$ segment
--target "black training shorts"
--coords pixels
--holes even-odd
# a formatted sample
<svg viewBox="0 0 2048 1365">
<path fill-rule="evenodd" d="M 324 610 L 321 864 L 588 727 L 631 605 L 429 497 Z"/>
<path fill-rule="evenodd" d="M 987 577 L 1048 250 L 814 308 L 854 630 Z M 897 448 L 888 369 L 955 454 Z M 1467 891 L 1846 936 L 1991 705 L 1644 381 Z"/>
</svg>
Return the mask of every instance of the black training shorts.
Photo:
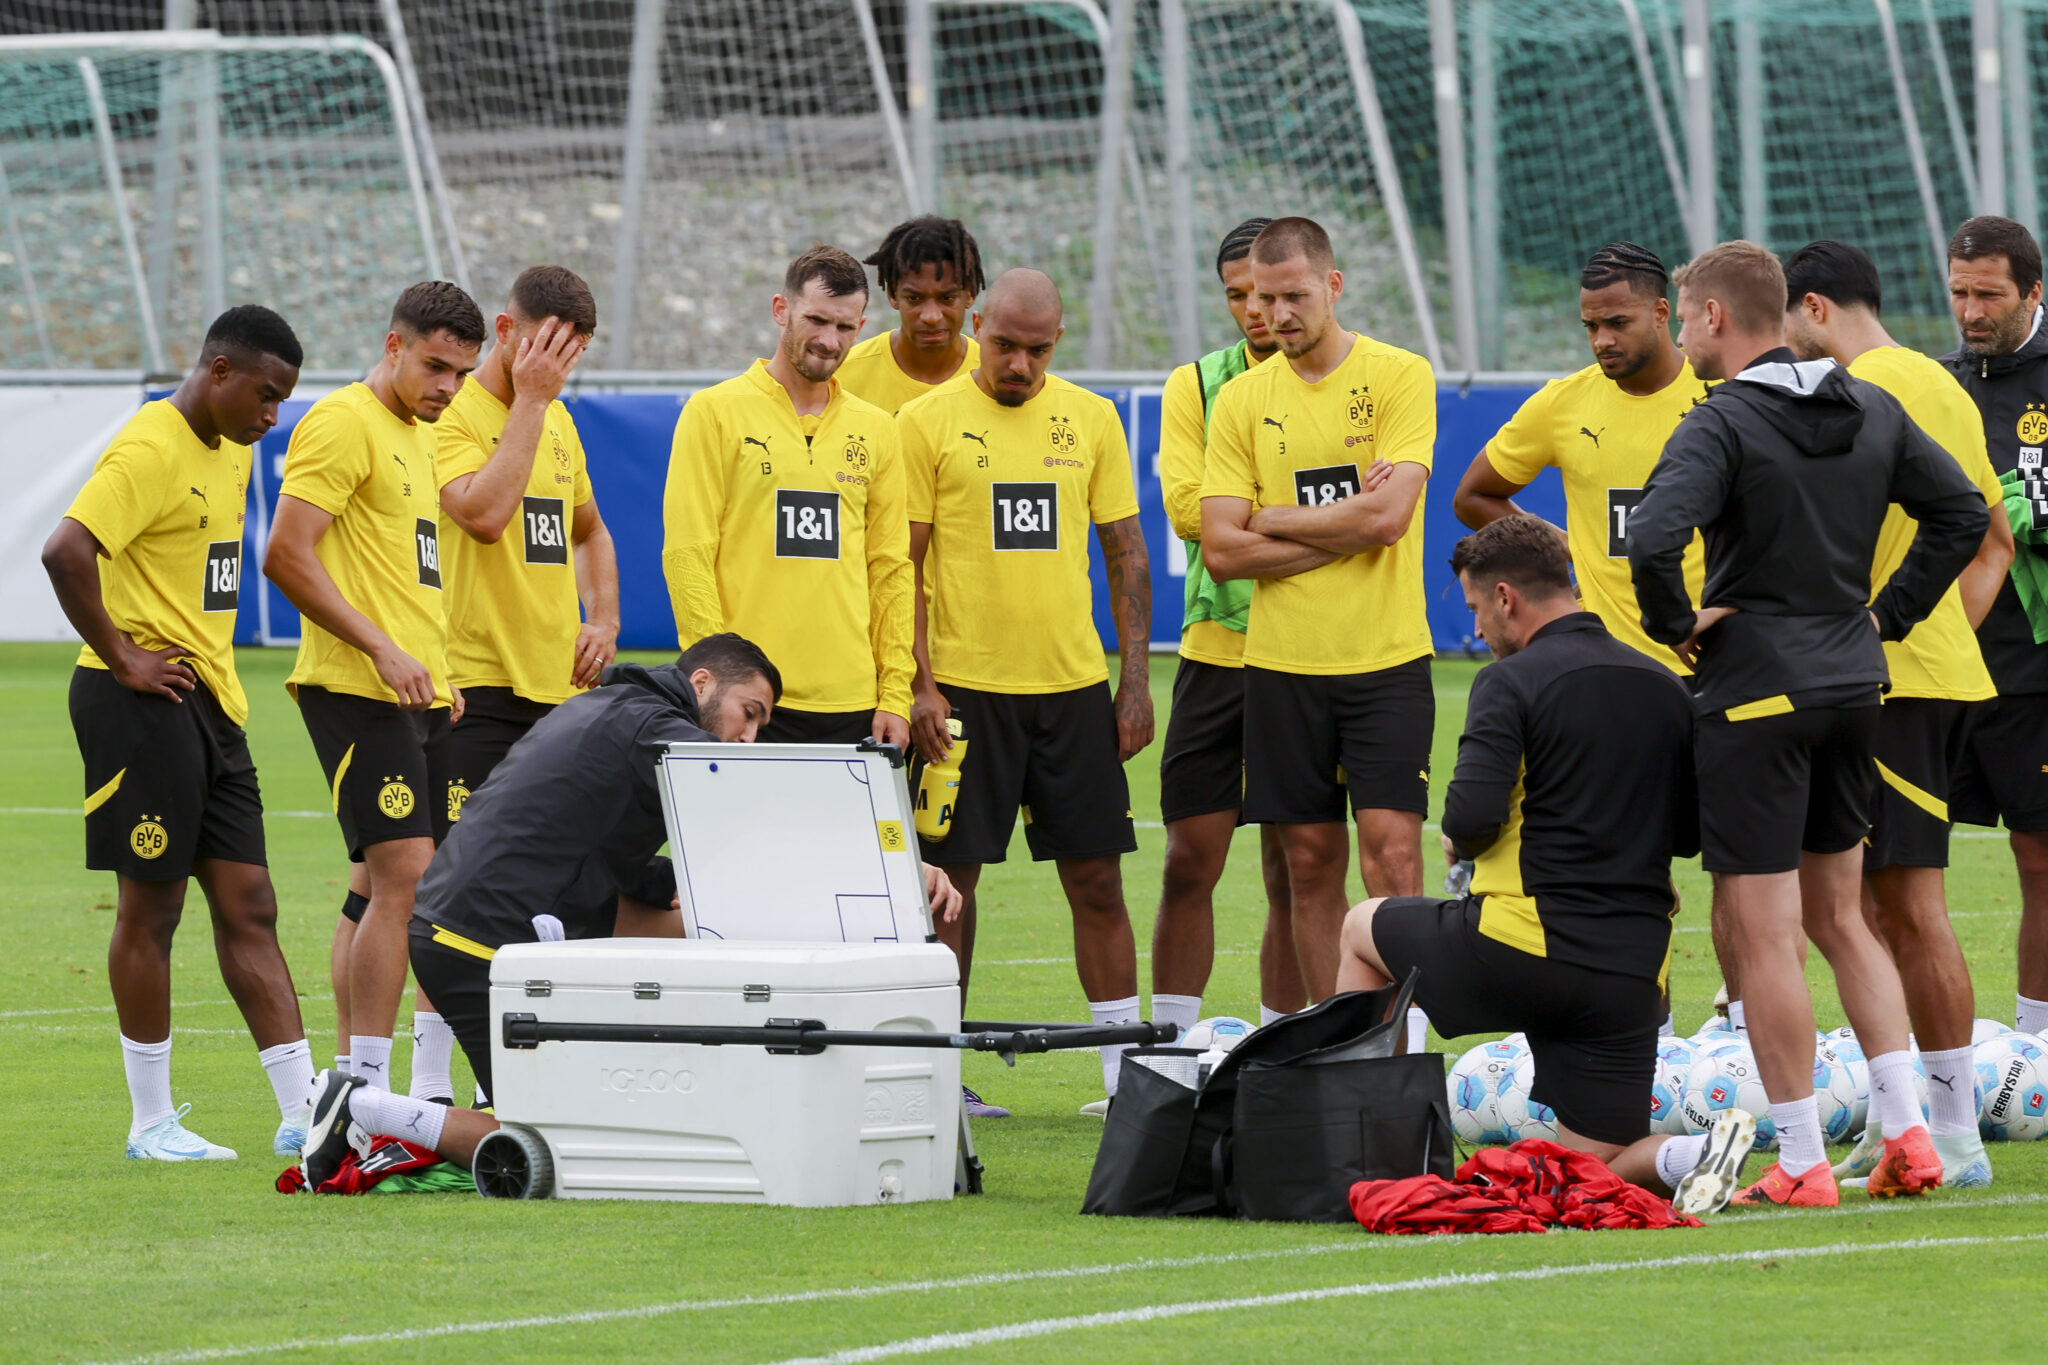
<svg viewBox="0 0 2048 1365">
<path fill-rule="evenodd" d="M 1294 674 L 1247 666 L 1243 669 L 1245 780 L 1242 818 L 1249 823 L 1328 823 L 1344 821 L 1347 785 L 1352 810 L 1379 809 L 1426 813 L 1435 713 L 1430 660 L 1426 657 L 1376 672 L 1336 675 Z"/>
<path fill-rule="evenodd" d="M 493 950 L 454 934 L 415 914 L 409 924 L 409 954 L 414 977 L 454 1035 L 486 1095 L 496 1099 L 491 1070 L 491 1044 L 490 975 Z"/>
<path fill-rule="evenodd" d="M 1989 826 L 2001 824 L 2011 831 L 2032 832 L 2048 831 L 2048 694 L 2020 694 L 1972 704 L 1972 721 L 1952 775 L 1950 815 L 1957 822 Z"/>
<path fill-rule="evenodd" d="M 1185 818 L 1240 809 L 1244 793 L 1244 670 L 1180 657 L 1160 759 L 1160 802 L 1163 821 L 1169 824 Z"/>
<path fill-rule="evenodd" d="M 1118 736 L 1111 693 L 1106 682 L 1075 690 L 1040 694 L 992 693 L 940 683 L 967 745 L 950 833 L 942 842 L 921 842 L 923 859 L 940 865 L 1003 863 L 1021 806 L 1029 849 L 1034 860 L 1095 858 L 1133 852 L 1137 848 L 1127 780 L 1118 756 Z M 922 765 L 911 776 L 915 787 Z"/>
<path fill-rule="evenodd" d="M 554 707 L 524 698 L 505 686 L 464 688 L 465 710 L 461 721 L 441 727 L 429 738 L 426 750 L 428 770 L 428 805 L 437 844 L 446 838 L 466 802 L 520 738 Z"/>
<path fill-rule="evenodd" d="M 243 728 L 231 722 L 203 681 L 184 694 L 183 703 L 125 688 L 107 669 L 76 667 L 69 689 L 69 709 L 84 768 L 87 867 L 146 881 L 184 881 L 200 858 L 267 866 L 260 789 Z"/>
<path fill-rule="evenodd" d="M 436 834 L 430 808 L 428 748 L 450 724 L 448 708 L 413 712 L 390 702 L 301 684 L 296 698 L 323 772 L 351 861 L 362 861 L 364 849 L 374 844 L 412 837 L 432 838 Z"/>
<path fill-rule="evenodd" d="M 1871 812 L 1871 826 L 1864 861 L 1865 870 L 1897 866 L 1945 868 L 1949 860 L 1951 774 L 1966 748 L 1973 703 L 1925 698 L 1888 699 L 1880 708 L 1874 753 L 1879 779 Z"/>
<path fill-rule="evenodd" d="M 1658 1028 L 1665 1014 L 1659 984 L 1643 977 L 1602 972 L 1533 955 L 1480 934 L 1480 897 L 1449 900 L 1407 896 L 1384 901 L 1374 916 L 1371 935 L 1381 958 L 1397 981 L 1419 967 L 1415 1002 L 1443 1036 L 1519 1031 L 1525 1033 L 1536 1064 L 1531 1098 L 1552 1108 L 1563 1127 L 1598 1142 L 1627 1144 L 1648 1136 Z"/>
<path fill-rule="evenodd" d="M 1832 855 L 1857 846 L 1870 831 L 1877 773 L 1873 758 L 1881 711 L 1872 688 L 1872 705 L 1822 705 L 1734 721 L 1717 712 L 1700 720 L 1696 740 L 1703 867 L 1710 873 L 1771 874 L 1797 870 L 1803 852 Z"/>
<path fill-rule="evenodd" d="M 757 734 L 757 743 L 856 744 L 872 737 L 874 709 L 848 712 L 815 712 L 794 710 L 778 704 L 772 709 L 769 719 Z"/>
</svg>

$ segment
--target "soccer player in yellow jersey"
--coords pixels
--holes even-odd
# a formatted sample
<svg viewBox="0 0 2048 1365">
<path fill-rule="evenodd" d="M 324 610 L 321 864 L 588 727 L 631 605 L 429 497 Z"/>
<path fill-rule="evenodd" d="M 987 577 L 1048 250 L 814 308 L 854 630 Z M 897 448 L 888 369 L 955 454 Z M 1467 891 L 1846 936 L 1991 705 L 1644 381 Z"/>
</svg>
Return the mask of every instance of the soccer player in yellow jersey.
<svg viewBox="0 0 2048 1365">
<path fill-rule="evenodd" d="M 1189 1028 L 1201 1017 L 1201 997 L 1214 963 L 1213 895 L 1238 824 L 1243 792 L 1243 652 L 1252 585 L 1242 582 L 1219 584 L 1203 568 L 1200 557 L 1200 521 L 1207 420 L 1219 393 L 1234 377 L 1274 356 L 1278 346 L 1253 303 L 1250 244 L 1272 219 L 1258 216 L 1236 225 L 1220 244 L 1216 267 L 1229 311 L 1242 336 L 1233 344 L 1171 372 L 1162 397 L 1158 465 L 1167 520 L 1185 545 L 1187 564 L 1184 620 L 1172 701 L 1160 757 L 1160 802 L 1166 834 L 1163 886 L 1153 934 L 1153 1019 Z M 1261 1023 L 1303 1007 L 1306 992 L 1293 939 L 1286 867 L 1275 825 L 1260 828 L 1261 867 L 1269 905 L 1260 954 Z"/>
<path fill-rule="evenodd" d="M 62 610 L 85 642 L 71 680 L 69 708 L 84 767 L 87 867 L 117 873 L 118 895 L 107 962 L 133 1113 L 126 1156 L 162 1160 L 234 1159 L 236 1153 L 185 1130 L 170 1089 L 170 952 L 191 877 L 197 876 L 208 904 L 221 973 L 248 1024 L 279 1103 L 278 1153 L 299 1149 L 313 1071 L 293 984 L 276 938 L 277 903 L 267 868 L 260 792 L 243 727 L 249 709 L 234 667 L 233 636 L 241 578 L 244 510 L 253 446 L 272 427 L 298 379 L 302 348 L 285 320 L 266 308 L 246 304 L 223 313 L 208 330 L 197 363 L 170 398 L 148 403 L 117 434 L 43 549 L 42 559 Z"/>
<path fill-rule="evenodd" d="M 1642 628 L 1626 556 L 1626 520 L 1676 423 L 1707 393 L 1671 337 L 1667 271 L 1657 255 L 1631 242 L 1614 242 L 1594 253 L 1581 273 L 1580 314 L 1596 363 L 1539 389 L 1473 458 L 1454 497 L 1454 512 L 1473 529 L 1519 510 L 1511 500 L 1547 466 L 1556 466 L 1562 475 L 1567 509 L 1567 539 L 1584 608 L 1598 615 L 1611 634 L 1667 666 L 1684 672 L 1674 652 L 1651 641 Z M 1697 596 L 1703 583 L 1703 553 L 1697 538 L 1684 559 L 1688 587 Z"/>
<path fill-rule="evenodd" d="M 613 543 L 594 498 L 577 429 L 557 395 L 583 354 L 596 325 L 596 306 L 586 282 L 565 267 L 541 264 L 520 273 L 495 324 L 495 345 L 436 423 L 435 477 L 440 486 L 440 539 L 448 631 L 449 678 L 465 699 L 462 717 L 429 743 L 427 804 L 437 846 L 459 818 L 465 802 L 532 725 L 575 691 L 593 686 L 614 655 L 619 623 L 617 569 Z M 414 1011 L 412 1097 L 449 1099 L 454 1033 L 424 996 Z"/>
<path fill-rule="evenodd" d="M 979 363 L 978 343 L 966 330 L 972 305 L 985 286 L 981 256 L 975 239 L 958 220 L 924 215 L 894 226 L 864 263 L 875 267 L 885 297 L 900 315 L 899 327 L 852 346 L 837 374 L 842 387 L 893 415 L 906 403 L 959 374 L 973 371 Z"/>
<path fill-rule="evenodd" d="M 1421 893 L 1420 831 L 1427 800 L 1434 713 L 1419 515 L 1436 433 L 1436 385 L 1425 359 L 1341 328 L 1334 313 L 1344 285 L 1326 232 L 1310 219 L 1276 219 L 1250 249 L 1256 303 L 1285 358 L 1256 367 L 1226 385 L 1210 416 L 1202 507 L 1202 559 L 1217 580 L 1255 580 L 1244 654 L 1245 820 L 1279 824 L 1290 877 L 1296 946 L 1310 996 L 1324 999 L 1336 989 L 1349 843 L 1343 822 L 1348 788 L 1364 881 L 1372 897 Z"/>
<path fill-rule="evenodd" d="M 324 771 L 350 860 L 364 865 L 369 886 L 359 925 L 337 924 L 337 1012 L 349 1041 L 349 1069 L 380 1089 L 389 1089 L 391 1032 L 408 968 L 407 930 L 416 882 L 434 853 L 426 752 L 431 740 L 460 715 L 461 697 L 448 678 L 433 427 L 476 362 L 485 330 L 481 313 L 467 292 L 438 280 L 409 286 L 397 299 L 382 356 L 365 380 L 337 390 L 315 404 L 293 429 L 263 569 L 304 618 L 296 667 L 287 679 Z"/>
<path fill-rule="evenodd" d="M 682 647 L 731 630 L 758 642 L 781 667 L 784 694 L 758 737 L 762 742 L 855 743 L 871 738 L 908 751 L 911 692 L 912 590 L 904 477 L 894 418 L 846 390 L 834 376 L 862 322 L 869 284 L 860 263 L 838 247 L 816 246 L 794 259 L 770 308 L 780 334 L 775 354 L 738 376 L 689 397 L 676 426 L 665 492 L 663 563 Z"/>
<path fill-rule="evenodd" d="M 918 573 L 914 741 L 926 763 L 940 762 L 954 749 L 948 720 L 961 724 L 960 780 L 949 831 L 923 848 L 924 859 L 945 869 L 965 899 L 961 915 L 938 931 L 959 957 L 964 994 L 972 965 L 978 880 L 984 864 L 1004 861 L 1020 806 L 1033 859 L 1054 860 L 1070 907 L 1080 981 L 1098 1023 L 1133 1021 L 1138 1011 L 1135 945 L 1122 891 L 1120 857 L 1137 848 L 1123 764 L 1149 743 L 1154 729 L 1149 683 L 1150 580 L 1126 435 L 1111 403 L 1045 371 L 1063 331 L 1061 298 L 1049 276 L 1020 268 L 995 280 L 976 319 L 981 365 L 907 405 L 900 414 L 913 561 Z M 1092 609 L 1086 536 L 1092 522 L 1103 551 L 1122 661 L 1113 699 Z M 1113 1095 L 1122 1048 L 1103 1050 L 1104 1085 Z M 968 1095 L 969 1113 L 992 1118 L 1006 1112 Z"/>
<path fill-rule="evenodd" d="M 1976 557 L 1925 620 L 1884 648 L 1891 684 L 1879 712 L 1875 749 L 1879 786 L 1863 860 L 1864 909 L 1897 961 L 1928 1084 L 1930 1133 L 1943 1164 L 1944 1186 L 1989 1185 L 1992 1171 L 1979 1134 L 1972 1041 L 1975 1001 L 1970 973 L 1948 918 L 1943 870 L 1948 864 L 1950 764 L 1974 718 L 1996 694 L 1974 633 L 1996 597 L 2015 548 L 2000 485 L 1990 464 L 1978 410 L 1952 374 L 1940 362 L 1897 344 L 1880 322 L 1880 283 L 1876 266 L 1862 250 L 1839 242 L 1819 240 L 1787 257 L 1787 342 L 1802 361 L 1830 358 L 1896 397 L 1916 424 L 1952 455 L 1995 511 Z M 1870 582 L 1883 586 L 1902 562 L 1918 523 L 1894 504 L 1880 533 Z M 1874 1122 L 1837 1176 L 1866 1177 L 1882 1153 L 1882 1132 Z"/>
</svg>

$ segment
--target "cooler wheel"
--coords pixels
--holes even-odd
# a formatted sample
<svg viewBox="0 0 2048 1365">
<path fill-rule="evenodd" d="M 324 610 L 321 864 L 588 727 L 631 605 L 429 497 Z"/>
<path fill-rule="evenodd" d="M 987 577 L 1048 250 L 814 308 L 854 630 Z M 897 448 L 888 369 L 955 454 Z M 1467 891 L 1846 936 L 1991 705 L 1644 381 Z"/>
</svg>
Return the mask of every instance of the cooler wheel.
<svg viewBox="0 0 2048 1365">
<path fill-rule="evenodd" d="M 472 1173 L 479 1194 L 486 1198 L 517 1199 L 542 1199 L 552 1195 L 554 1180 L 552 1159 L 546 1144 L 538 1134 L 527 1128 L 507 1125 L 489 1134 L 477 1147 L 472 1164 Z"/>
</svg>

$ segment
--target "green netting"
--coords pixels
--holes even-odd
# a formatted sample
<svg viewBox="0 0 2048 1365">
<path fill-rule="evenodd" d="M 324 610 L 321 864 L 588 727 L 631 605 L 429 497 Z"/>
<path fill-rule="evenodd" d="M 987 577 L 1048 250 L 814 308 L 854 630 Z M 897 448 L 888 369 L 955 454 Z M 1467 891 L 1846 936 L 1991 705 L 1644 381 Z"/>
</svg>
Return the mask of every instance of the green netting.
<svg viewBox="0 0 2048 1365">
<path fill-rule="evenodd" d="M 314 366 L 353 366 L 386 316 L 395 286 L 427 273 L 427 254 L 385 80 L 374 60 L 359 50 L 286 50 L 162 53 L 95 49 L 0 52 L 0 161 L 7 191 L 0 209 L 0 363 L 11 368 L 146 367 L 188 364 L 212 312 L 224 303 L 259 299 L 292 318 Z M 107 154 L 82 62 L 90 63 L 104 98 L 105 126 L 136 241 L 132 261 L 123 239 Z M 138 294 L 148 296 L 162 343 L 160 358 L 149 353 Z"/>
</svg>

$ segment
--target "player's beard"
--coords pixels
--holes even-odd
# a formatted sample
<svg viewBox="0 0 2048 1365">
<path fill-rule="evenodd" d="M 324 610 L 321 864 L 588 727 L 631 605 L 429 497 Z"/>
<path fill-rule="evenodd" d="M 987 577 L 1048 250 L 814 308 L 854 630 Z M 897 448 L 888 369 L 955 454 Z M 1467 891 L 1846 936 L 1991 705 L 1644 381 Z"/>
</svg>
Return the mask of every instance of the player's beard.
<svg viewBox="0 0 2048 1365">
<path fill-rule="evenodd" d="M 844 352 L 828 357 L 818 356 L 809 349 L 808 344 L 792 341 L 784 345 L 784 353 L 792 368 L 807 381 L 814 383 L 824 383 L 830 380 L 844 358 Z"/>
<path fill-rule="evenodd" d="M 1655 347 L 1648 347 L 1639 352 L 1625 353 L 1622 357 L 1622 367 L 1617 371 L 1610 371 L 1603 365 L 1603 372 L 1609 380 L 1619 383 L 1633 378 L 1646 368 L 1657 355 Z"/>
<path fill-rule="evenodd" d="M 2008 354 L 2018 349 L 2026 340 L 2033 323 L 2033 311 L 2022 302 L 1994 324 L 1990 337 L 1980 342 L 1964 336 L 1964 345 L 1972 353 L 1981 357 L 1987 357 Z"/>
<path fill-rule="evenodd" d="M 1302 357 L 1312 351 L 1323 340 L 1333 323 L 1332 319 L 1326 315 L 1321 326 L 1311 332 L 1305 327 L 1291 339 L 1282 334 L 1279 340 L 1279 348 L 1290 359 Z"/>
</svg>

